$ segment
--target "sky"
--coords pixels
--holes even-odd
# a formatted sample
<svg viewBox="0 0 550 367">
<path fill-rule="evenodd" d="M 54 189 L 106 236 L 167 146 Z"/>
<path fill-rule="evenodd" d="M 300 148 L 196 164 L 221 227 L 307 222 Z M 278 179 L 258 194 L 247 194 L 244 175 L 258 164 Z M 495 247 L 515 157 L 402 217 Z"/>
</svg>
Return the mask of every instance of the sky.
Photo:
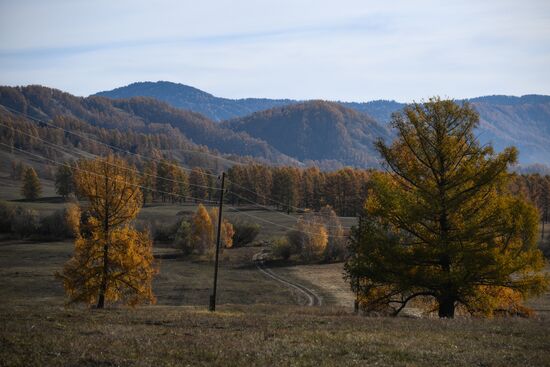
<svg viewBox="0 0 550 367">
<path fill-rule="evenodd" d="M 514 95 L 535 94 L 550 94 L 550 0 L 404 1 L 303 1 L 299 0 L 163 1 L 0 0 L 0 85 L 40 84 L 83 96 L 141 81 L 165 80 L 190 85 L 221 97 L 234 98 L 256 97 L 356 101 L 391 99 L 403 102 L 417 101 L 434 96 L 461 98 L 498 94 Z"/>
</svg>

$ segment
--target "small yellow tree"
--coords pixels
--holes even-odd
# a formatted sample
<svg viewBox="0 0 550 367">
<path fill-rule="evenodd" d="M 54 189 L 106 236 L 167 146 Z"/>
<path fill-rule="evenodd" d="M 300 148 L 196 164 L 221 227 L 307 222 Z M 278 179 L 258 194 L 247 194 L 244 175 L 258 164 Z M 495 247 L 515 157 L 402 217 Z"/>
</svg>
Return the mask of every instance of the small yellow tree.
<svg viewBox="0 0 550 367">
<path fill-rule="evenodd" d="M 230 222 L 225 219 L 222 220 L 221 235 L 220 237 L 221 241 L 221 246 L 227 248 L 231 248 L 233 245 L 233 238 L 235 231 L 233 226 Z M 212 208 L 210 211 L 210 217 L 213 224 L 213 235 L 215 239 L 217 234 L 217 230 L 218 216 L 219 212 L 218 208 Z"/>
<path fill-rule="evenodd" d="M 194 245 L 195 250 L 200 254 L 204 254 L 213 246 L 214 242 L 214 227 L 210 216 L 208 212 L 204 206 L 200 204 L 197 209 L 197 210 L 192 219 L 192 238 Z"/>
<path fill-rule="evenodd" d="M 138 178 L 123 159 L 110 157 L 79 162 L 74 174 L 78 192 L 88 199 L 89 204 L 87 209 L 89 216 L 86 226 L 89 230 L 86 235 L 77 234 L 74 256 L 64 265 L 63 273 L 58 275 L 63 279 L 65 290 L 69 297 L 69 303 L 82 302 L 91 304 L 97 302 L 97 308 L 104 308 L 105 301 L 120 302 L 130 305 L 155 301 L 151 288 L 152 278 L 157 272 L 152 253 L 152 243 L 147 232 L 139 232 L 129 225 L 138 213 L 142 202 L 142 196 L 138 186 Z"/>
<path fill-rule="evenodd" d="M 217 208 L 212 208 L 209 213 L 206 208 L 200 203 L 192 219 L 192 239 L 195 251 L 199 254 L 206 254 L 209 258 L 213 258 L 215 253 L 217 231 L 218 213 L 219 213 Z M 233 244 L 234 229 L 231 223 L 226 220 L 223 220 L 221 230 L 221 234 L 220 238 L 222 247 L 230 248 Z"/>
<path fill-rule="evenodd" d="M 290 243 L 294 253 L 298 253 L 302 260 L 307 262 L 319 260 L 321 259 L 326 249 L 328 242 L 328 233 L 326 228 L 318 216 L 313 213 L 306 213 L 303 217 L 299 219 L 294 230 L 290 231 L 287 235 L 288 240 Z"/>
</svg>

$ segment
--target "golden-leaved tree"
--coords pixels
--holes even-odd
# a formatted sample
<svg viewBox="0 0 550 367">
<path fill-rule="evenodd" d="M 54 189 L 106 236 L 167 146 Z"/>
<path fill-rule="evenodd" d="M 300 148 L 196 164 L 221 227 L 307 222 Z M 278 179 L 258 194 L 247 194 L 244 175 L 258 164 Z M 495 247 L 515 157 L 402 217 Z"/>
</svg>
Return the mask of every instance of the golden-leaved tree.
<svg viewBox="0 0 550 367">
<path fill-rule="evenodd" d="M 218 208 L 213 208 L 209 211 L 200 203 L 191 221 L 192 232 L 191 239 L 193 249 L 199 254 L 206 254 L 208 257 L 213 258 L 215 253 L 218 217 Z M 220 239 L 222 248 L 224 247 L 228 248 L 232 247 L 233 243 L 234 228 L 230 222 L 224 219 L 222 222 L 221 233 Z"/>
<path fill-rule="evenodd" d="M 315 213 L 311 212 L 307 212 L 296 223 L 295 228 L 287 233 L 287 239 L 291 246 L 293 252 L 298 254 L 304 262 L 317 261 L 321 259 L 325 253 L 329 238 L 328 237 L 329 234 L 324 224 L 323 218 Z"/>
<path fill-rule="evenodd" d="M 131 222 L 137 215 L 142 204 L 142 195 L 138 186 L 139 180 L 134 169 L 127 164 L 125 160 L 112 156 L 78 162 L 75 171 L 75 181 L 79 194 L 88 200 L 86 231 L 79 231 L 75 243 L 75 251 L 73 256 L 65 265 L 61 276 L 70 303 L 82 302 L 92 304 L 97 302 L 97 308 L 103 308 L 106 302 L 121 302 L 132 306 L 138 304 L 156 301 L 152 292 L 152 278 L 157 272 L 152 252 L 152 242 L 147 232 L 140 232 L 133 228 Z"/>
<path fill-rule="evenodd" d="M 197 210 L 192 219 L 192 238 L 193 246 L 194 250 L 200 254 L 204 254 L 213 246 L 214 242 L 214 226 L 212 222 L 211 218 L 206 208 L 200 203 Z"/>
<path fill-rule="evenodd" d="M 549 276 L 541 272 L 545 265 L 543 257 L 537 246 L 537 211 L 532 205 L 508 191 L 509 175 L 506 169 L 516 161 L 517 151 L 512 147 L 497 155 L 490 146 L 481 146 L 473 134 L 480 118 L 471 106 L 434 98 L 422 104 L 415 104 L 405 108 L 403 113 L 394 115 L 393 124 L 397 131 L 397 139 L 390 147 L 379 141 L 377 147 L 385 161 L 388 172 L 373 175 L 364 211 L 350 241 L 350 256 L 345 268 L 353 290 L 358 293 L 360 302 L 365 309 L 397 313 L 413 299 L 420 298 L 424 304 L 433 304 L 440 317 L 454 318 L 455 308 L 459 306 L 472 314 L 489 316 L 495 313 L 526 313 L 522 303 L 527 297 L 542 293 L 548 286 Z"/>
</svg>

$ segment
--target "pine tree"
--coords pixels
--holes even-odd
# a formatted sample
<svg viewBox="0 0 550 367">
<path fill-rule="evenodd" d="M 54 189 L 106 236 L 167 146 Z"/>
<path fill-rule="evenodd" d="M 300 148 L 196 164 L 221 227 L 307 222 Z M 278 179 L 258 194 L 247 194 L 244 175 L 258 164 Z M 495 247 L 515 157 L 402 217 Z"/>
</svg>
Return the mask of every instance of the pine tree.
<svg viewBox="0 0 550 367">
<path fill-rule="evenodd" d="M 198 167 L 194 167 L 189 176 L 189 184 L 191 187 L 191 192 L 193 197 L 197 200 L 203 200 L 208 198 L 209 190 L 208 186 L 209 182 L 204 170 Z"/>
<path fill-rule="evenodd" d="M 28 200 L 33 200 L 37 199 L 40 195 L 42 190 L 40 181 L 36 172 L 31 166 L 25 169 L 23 176 L 23 182 L 21 190 L 22 195 Z"/>
<path fill-rule="evenodd" d="M 73 175 L 72 169 L 67 165 L 59 166 L 55 175 L 55 184 L 56 192 L 64 198 L 65 198 L 69 195 L 74 192 Z"/>
<path fill-rule="evenodd" d="M 103 308 L 106 301 L 115 302 L 119 301 L 132 306 L 141 303 L 155 301 L 152 291 L 152 278 L 157 271 L 152 254 L 152 242 L 147 232 L 139 232 L 131 227 L 131 221 L 138 215 L 142 202 L 142 195 L 139 189 L 139 180 L 133 168 L 128 166 L 124 160 L 109 155 L 110 157 L 78 162 L 75 172 L 75 181 L 79 191 L 88 201 L 86 231 L 80 231 L 76 238 L 74 255 L 65 265 L 62 274 L 57 275 L 63 279 L 65 291 L 69 297 L 69 303 L 82 302 L 92 304 L 97 302 L 97 308 Z"/>
<path fill-rule="evenodd" d="M 351 256 L 346 264 L 347 276 L 354 290 L 359 294 L 363 307 L 368 310 L 390 310 L 396 314 L 413 299 L 420 297 L 436 302 L 439 317 L 453 317 L 457 305 L 473 314 L 490 315 L 496 312 L 515 312 L 523 309 L 521 302 L 530 295 L 539 294 L 548 287 L 549 276 L 540 273 L 545 264 L 541 253 L 537 248 L 537 213 L 535 208 L 523 199 L 511 195 L 508 190 L 509 176 L 506 169 L 516 161 L 517 151 L 512 147 L 496 155 L 490 146 L 480 146 L 473 134 L 479 120 L 477 113 L 468 104 L 458 105 L 452 101 L 436 98 L 422 104 L 415 104 L 405 109 L 403 114 L 394 115 L 393 125 L 397 130 L 398 138 L 390 147 L 381 142 L 376 145 L 386 163 L 389 173 L 373 174 L 372 188 L 358 226 L 353 232 L 350 248 Z"/>
</svg>

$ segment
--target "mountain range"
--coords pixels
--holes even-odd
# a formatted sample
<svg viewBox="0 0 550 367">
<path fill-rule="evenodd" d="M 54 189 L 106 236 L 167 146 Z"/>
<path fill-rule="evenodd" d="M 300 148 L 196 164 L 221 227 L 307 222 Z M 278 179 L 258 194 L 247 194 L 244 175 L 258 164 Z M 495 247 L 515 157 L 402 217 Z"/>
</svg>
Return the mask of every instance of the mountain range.
<svg viewBox="0 0 550 367">
<path fill-rule="evenodd" d="M 540 163 L 550 165 L 550 96 L 542 95 L 526 95 L 519 97 L 498 95 L 477 97 L 457 102 L 470 102 L 479 113 L 480 123 L 477 133 L 480 140 L 483 144 L 491 143 L 498 152 L 508 146 L 515 145 L 520 151 L 520 163 L 525 164 Z M 255 118 L 261 119 L 262 129 L 266 127 L 266 114 L 252 114 L 263 110 L 274 109 L 273 118 L 281 120 L 280 115 L 276 112 L 278 108 L 305 102 L 287 99 L 232 99 L 220 98 L 186 85 L 161 81 L 134 83 L 124 87 L 98 93 L 97 95 L 113 98 L 126 98 L 138 96 L 147 96 L 164 101 L 177 108 L 184 108 L 204 114 L 214 121 L 231 120 L 245 117 L 247 128 L 241 123 L 232 122 L 224 126 L 246 132 L 270 143 L 272 135 L 258 132 L 258 128 L 251 129 Z M 367 102 L 347 102 L 335 101 L 334 103 L 357 112 L 368 115 L 367 119 L 373 120 L 387 129 L 392 113 L 402 110 L 406 104 L 390 100 L 378 100 Z M 303 141 L 304 137 L 296 137 L 296 142 L 292 138 L 287 144 L 293 144 L 299 141 Z M 378 126 L 372 125 L 375 131 L 381 132 Z M 363 142 L 356 145 L 361 148 Z M 273 126 L 268 130 L 273 132 Z M 365 152 L 370 155 L 370 149 Z M 381 137 L 388 137 L 384 133 Z M 341 159 L 335 155 L 334 159 Z"/>
<path fill-rule="evenodd" d="M 38 119 L 50 120 L 63 116 L 78 120 L 84 124 L 123 134 L 130 132 L 161 136 L 161 141 L 177 138 L 177 142 L 163 146 L 187 146 L 191 149 L 206 151 L 231 157 L 249 157 L 268 164 L 315 165 L 327 170 L 348 166 L 365 168 L 378 167 L 378 155 L 374 148 L 374 141 L 379 138 L 389 142 L 393 137 L 389 122 L 392 113 L 400 110 L 406 105 L 395 101 L 352 102 L 302 101 L 283 99 L 233 99 L 220 98 L 188 86 L 166 82 L 143 82 L 85 97 L 79 97 L 54 89 L 41 86 L 11 87 L 0 87 L 0 110 L 0 118 L 8 118 L 16 111 Z M 520 97 L 496 96 L 481 97 L 468 100 L 480 113 L 480 125 L 477 133 L 482 143 L 491 143 L 498 150 L 513 144 L 520 150 L 520 162 L 527 164 L 539 163 L 550 165 L 550 96 L 529 95 Z M 177 158 L 174 152 L 167 153 Z"/>
</svg>

